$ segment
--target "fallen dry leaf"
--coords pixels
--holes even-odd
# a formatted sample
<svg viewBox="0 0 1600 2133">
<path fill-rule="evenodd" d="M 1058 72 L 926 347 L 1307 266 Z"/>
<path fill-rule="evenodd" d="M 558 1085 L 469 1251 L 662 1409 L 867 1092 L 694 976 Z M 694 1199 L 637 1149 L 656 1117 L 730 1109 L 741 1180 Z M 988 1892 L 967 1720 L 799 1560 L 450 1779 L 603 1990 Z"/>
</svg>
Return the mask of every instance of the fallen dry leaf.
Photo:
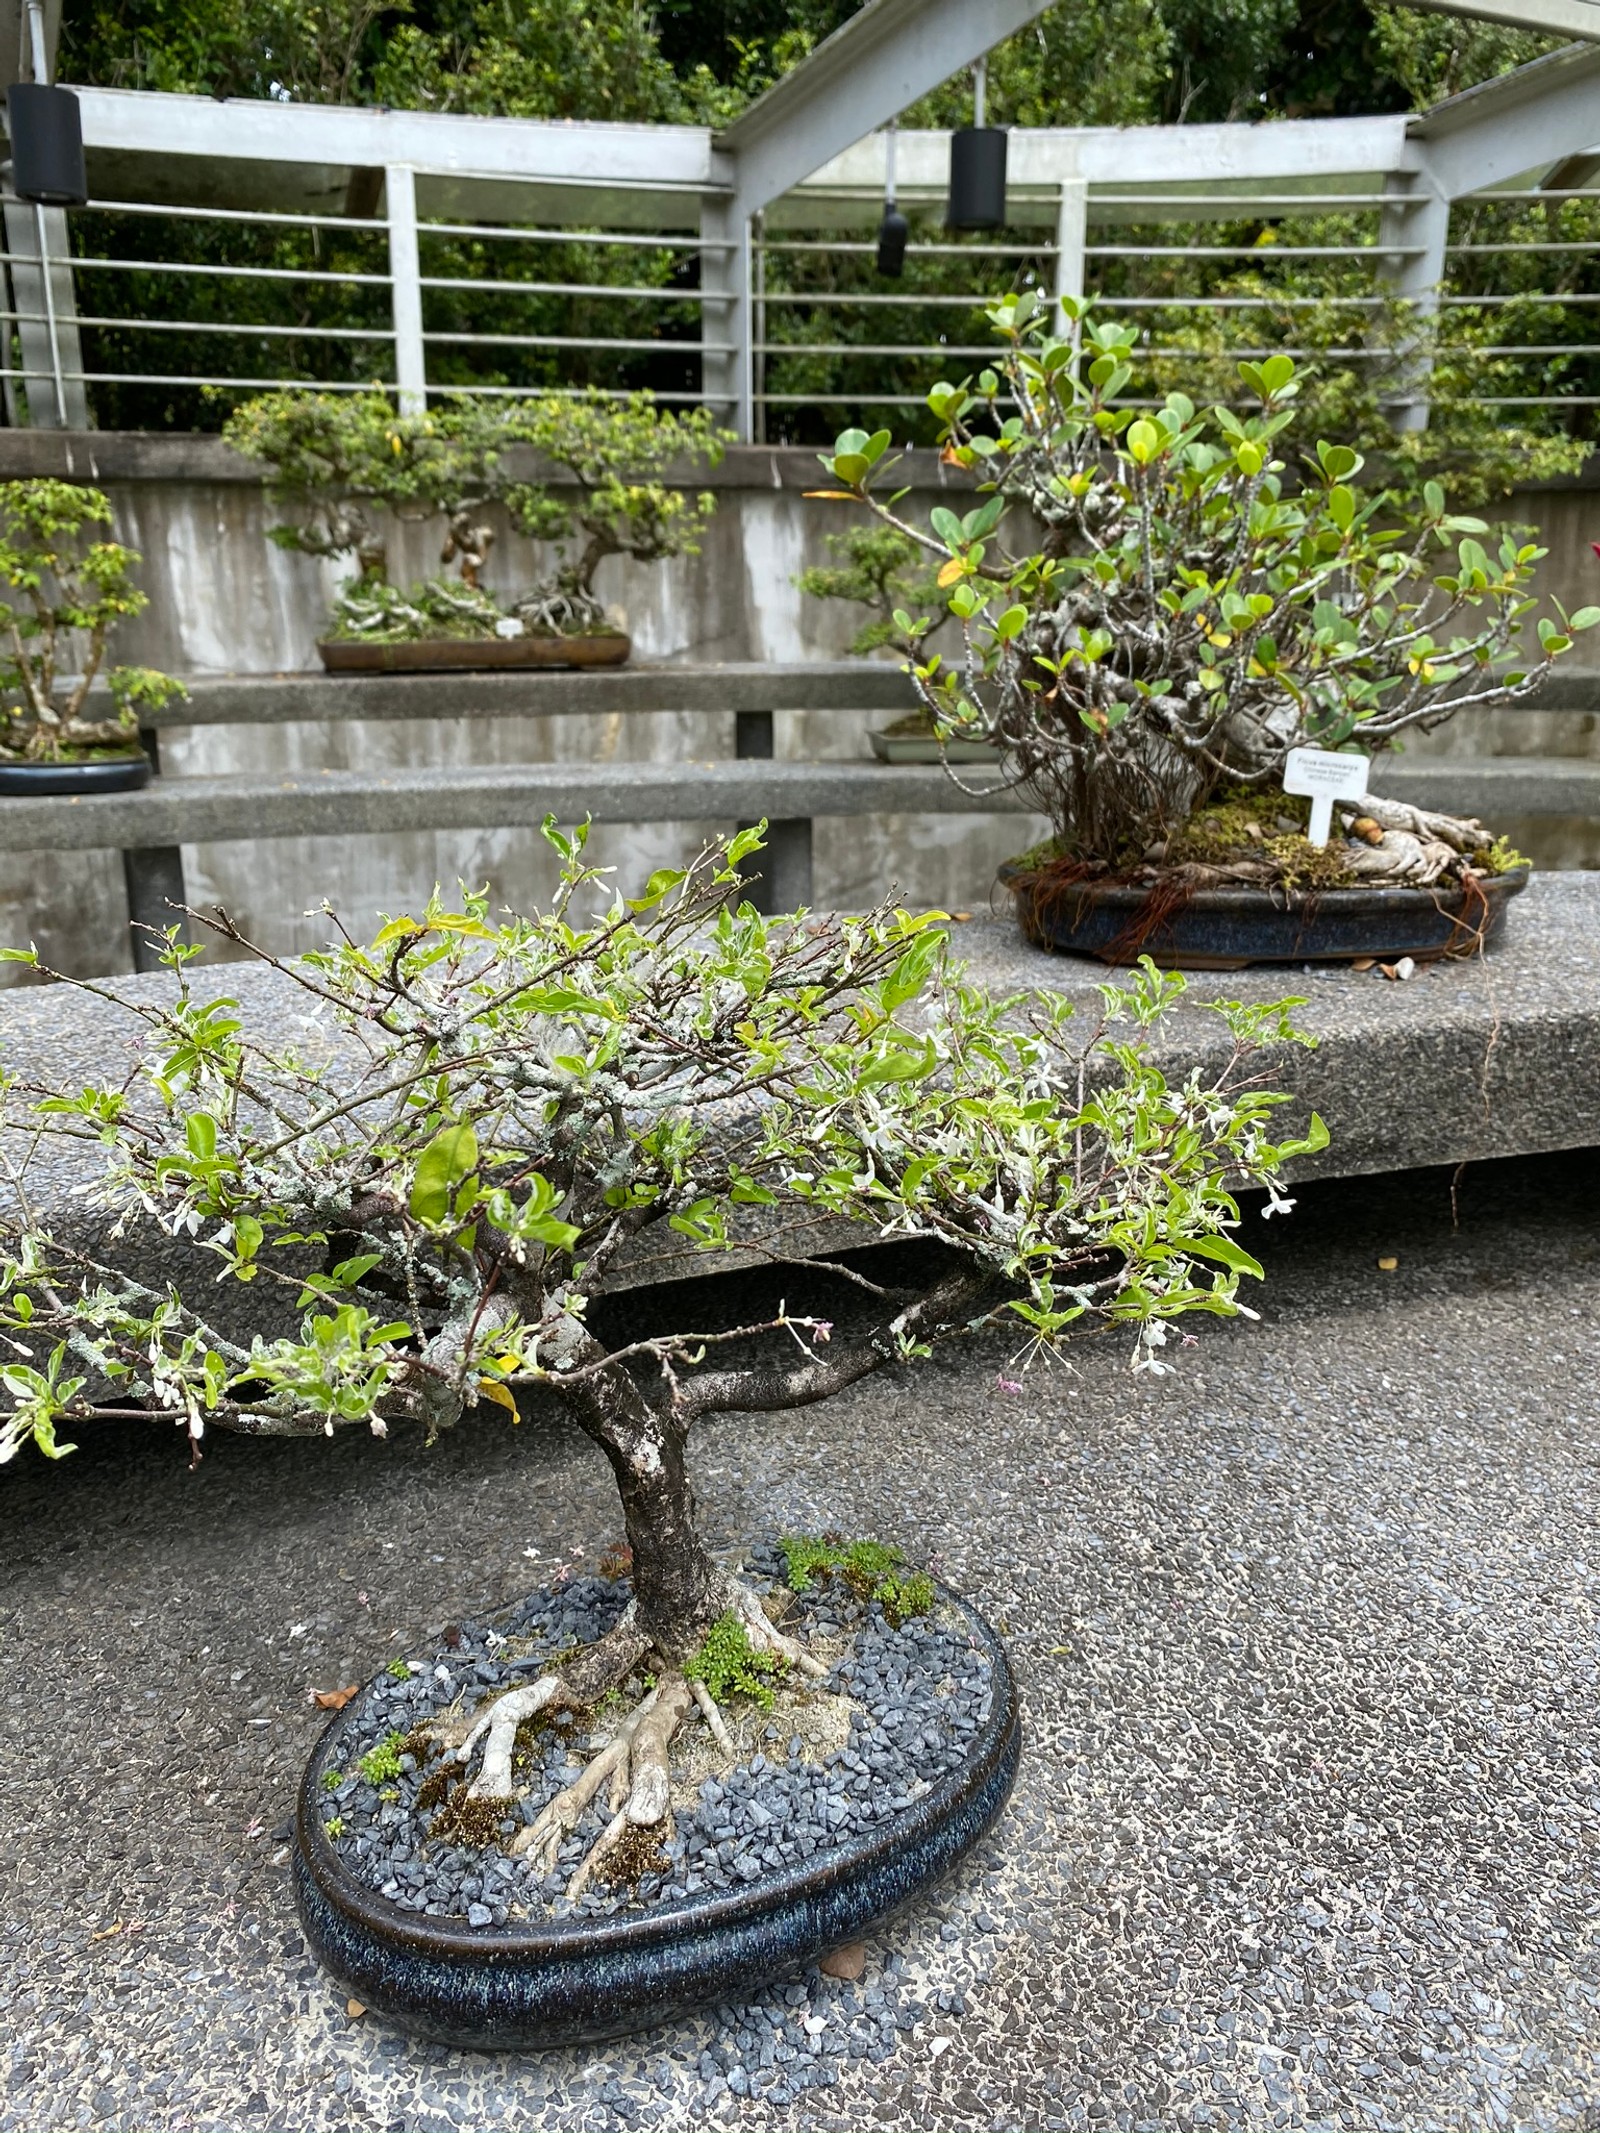
<svg viewBox="0 0 1600 2133">
<path fill-rule="evenodd" d="M 346 1687 L 328 1690 L 311 1690 L 312 1700 L 318 1708 L 336 1711 L 341 1710 L 359 1694 L 359 1684 L 351 1684 Z"/>
<path fill-rule="evenodd" d="M 1384 1271 L 1393 1271 L 1397 1269 L 1399 1262 L 1397 1256 L 1385 1255 L 1378 1258 L 1377 1263 L 1378 1269 Z"/>
<path fill-rule="evenodd" d="M 347 2000 L 346 2010 L 347 2016 L 352 2019 L 358 2019 L 365 2015 L 366 2009 L 365 2005 L 355 1998 L 351 1998 Z"/>
<path fill-rule="evenodd" d="M 1354 959 L 1351 965 L 1352 970 L 1356 972 L 1366 972 L 1374 968 L 1376 964 L 1376 958 L 1371 956 Z"/>
<path fill-rule="evenodd" d="M 864 1943 L 856 1942 L 830 1951 L 819 1960 L 818 1968 L 823 1975 L 848 1982 L 858 1981 L 863 1975 L 866 1967 L 866 1948 Z"/>
</svg>

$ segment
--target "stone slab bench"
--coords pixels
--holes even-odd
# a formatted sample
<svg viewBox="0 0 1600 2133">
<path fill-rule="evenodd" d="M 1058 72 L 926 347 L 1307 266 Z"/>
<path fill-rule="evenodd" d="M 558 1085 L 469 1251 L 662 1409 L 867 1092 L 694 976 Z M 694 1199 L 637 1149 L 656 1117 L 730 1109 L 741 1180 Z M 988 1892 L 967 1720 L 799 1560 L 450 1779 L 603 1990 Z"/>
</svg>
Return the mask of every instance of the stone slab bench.
<svg viewBox="0 0 1600 2133">
<path fill-rule="evenodd" d="M 1315 1051 L 1288 1047 L 1265 1062 L 1269 1081 L 1293 1094 L 1284 1125 L 1301 1125 L 1314 1108 L 1330 1127 L 1330 1145 L 1295 1169 L 1298 1178 L 1375 1174 L 1586 1146 L 1600 1139 L 1600 873 L 1540 875 L 1512 905 L 1503 943 L 1478 958 L 1432 966 L 1405 984 L 1343 968 L 1259 969 L 1190 979 L 1190 996 L 1270 1000 L 1303 995 L 1299 1021 L 1320 1040 Z M 139 1026 L 113 1006 L 64 986 L 37 986 L 0 993 L 0 1071 L 71 1086 L 129 1075 Z M 201 1281 L 215 1298 L 213 1259 L 147 1228 L 120 1247 L 109 1242 L 111 1218 L 83 1208 L 80 1194 L 98 1157 L 75 1144 L 46 1143 L 29 1172 L 30 1194 L 45 1217 L 99 1251 L 137 1254 L 141 1275 Z M 1030 950 L 1009 923 L 987 919 L 955 926 L 953 939 L 972 976 L 1000 994 L 1039 987 L 1069 997 L 1086 1021 L 1098 1014 L 1101 965 Z M 240 999 L 252 1031 L 309 1050 L 337 1040 L 311 998 L 264 966 L 201 964 L 193 972 L 197 991 Z M 1225 1056 L 1226 1041 L 1213 1019 L 1184 1006 L 1162 1025 L 1154 1052 L 1170 1073 Z M 811 1223 L 747 1234 L 747 1248 L 727 1263 L 747 1263 L 764 1249 L 796 1258 L 861 1240 L 862 1232 Z M 641 1240 L 624 1278 L 635 1285 L 708 1272 L 708 1259 L 672 1237 Z M 122 998 L 159 999 L 172 981 L 161 974 L 111 981 Z M 246 1334 L 258 1304 L 254 1288 L 229 1298 Z"/>
<path fill-rule="evenodd" d="M 938 766 L 774 761 L 774 715 L 781 710 L 904 713 L 914 702 L 908 678 L 888 660 L 836 660 L 791 664 L 674 664 L 592 671 L 522 670 L 477 674 L 332 676 L 321 673 L 196 676 L 189 699 L 155 713 L 145 739 L 158 762 L 161 730 L 197 726 L 591 713 L 726 712 L 734 719 L 732 760 L 605 764 L 562 763 L 165 777 L 136 794 L 0 800 L 0 849 L 22 852 L 108 848 L 122 851 L 137 968 L 153 967 L 152 935 L 185 903 L 182 845 L 258 838 L 537 827 L 545 815 L 610 822 L 768 820 L 769 837 L 756 894 L 769 911 L 811 903 L 813 822 L 820 816 L 1026 811 L 978 768 L 956 783 Z M 1600 763 L 1558 757 L 1393 758 L 1382 767 L 1381 790 L 1394 797 L 1473 816 L 1600 817 Z M 1600 705 L 1600 674 L 1557 670 L 1531 707 L 1589 715 Z"/>
</svg>

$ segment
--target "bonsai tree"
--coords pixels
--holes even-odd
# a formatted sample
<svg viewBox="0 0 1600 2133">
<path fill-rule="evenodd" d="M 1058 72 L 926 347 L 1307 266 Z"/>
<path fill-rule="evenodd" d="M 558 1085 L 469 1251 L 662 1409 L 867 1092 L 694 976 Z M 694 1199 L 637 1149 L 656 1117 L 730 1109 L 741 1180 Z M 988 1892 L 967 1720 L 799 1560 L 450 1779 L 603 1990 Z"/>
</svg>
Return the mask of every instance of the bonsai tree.
<svg viewBox="0 0 1600 2133">
<path fill-rule="evenodd" d="M 1301 745 L 1379 753 L 1462 712 L 1527 696 L 1600 608 L 1538 618 L 1531 657 L 1523 646 L 1536 604 L 1529 587 L 1544 549 L 1506 533 L 1490 552 L 1483 520 L 1449 513 L 1442 488 L 1430 480 L 1416 509 L 1356 486 L 1362 455 L 1325 440 L 1292 472 L 1274 452 L 1292 418 L 1299 379 L 1287 355 L 1238 366 L 1257 411 L 1200 410 L 1175 390 L 1154 410 L 1118 404 L 1133 374 L 1133 331 L 1069 301 L 1067 336 L 1055 336 L 1035 291 L 989 308 L 1004 355 L 974 381 L 935 385 L 928 402 L 942 423 L 946 457 L 976 476 L 977 502 L 964 515 L 941 505 L 920 525 L 876 493 L 891 465 L 888 432 L 846 431 L 822 461 L 838 487 L 821 493 L 858 502 L 938 564 L 938 583 L 964 640 L 958 660 L 926 652 L 932 617 L 896 612 L 918 689 L 940 732 L 990 743 L 1005 777 L 1053 822 L 1057 863 L 1081 877 L 1185 865 L 1191 881 L 1338 881 L 1431 882 L 1501 860 L 1479 824 L 1369 796 L 1345 821 L 1358 835 L 1316 853 L 1297 828 L 1280 788 L 1288 751 Z"/>
<path fill-rule="evenodd" d="M 647 562 L 697 550 L 697 537 L 715 506 L 713 495 L 688 496 L 657 478 L 672 465 L 697 456 L 720 459 L 722 436 L 701 410 L 679 416 L 660 410 L 649 393 L 481 401 L 464 394 L 420 416 L 400 416 L 380 389 L 361 394 L 270 392 L 236 409 L 223 434 L 236 450 L 271 467 L 270 494 L 294 515 L 269 531 L 278 545 L 312 555 L 354 554 L 359 572 L 338 595 L 333 635 L 373 640 L 589 633 L 609 626 L 592 586 L 599 564 L 610 554 Z M 503 501 L 518 529 L 535 538 L 583 543 L 544 584 L 504 607 L 480 583 L 495 534 L 481 512 L 494 501 Z M 440 562 L 459 566 L 456 579 L 430 578 L 404 592 L 389 581 L 386 549 L 374 515 L 381 509 L 407 519 L 443 517 L 447 524 Z M 577 485 L 580 500 L 516 478 L 505 456 L 512 446 L 528 447 L 563 468 Z"/>
<path fill-rule="evenodd" d="M 572 544 L 550 578 L 515 602 L 514 611 L 531 632 L 569 636 L 607 628 L 606 613 L 593 588 L 597 570 L 606 557 L 622 555 L 646 563 L 699 552 L 699 537 L 716 506 L 710 491 L 692 496 L 660 479 L 674 465 L 697 459 L 719 464 L 726 436 L 703 409 L 674 414 L 660 409 L 647 391 L 617 399 L 593 390 L 581 396 L 538 398 L 512 405 L 506 415 L 507 433 L 565 470 L 578 494 L 540 484 L 512 483 L 504 495 L 513 523 L 529 537 Z"/>
<path fill-rule="evenodd" d="M 139 1079 L 73 1091 L 9 1088 L 14 1148 L 53 1131 L 104 1147 L 103 1206 L 143 1212 L 215 1259 L 217 1278 L 278 1288 L 290 1332 L 240 1345 L 216 1324 L 213 1279 L 182 1295 L 69 1244 L 28 1214 L 26 1177 L 0 1219 L 0 1460 L 29 1443 L 59 1456 L 65 1427 L 104 1413 L 172 1420 L 197 1453 L 212 1428 L 282 1436 L 415 1426 L 432 1438 L 484 1403 L 514 1419 L 523 1387 L 551 1392 L 610 1463 L 631 1551 L 633 1602 L 614 1632 L 490 1707 L 462 1750 L 476 1800 L 508 1796 L 515 1728 L 537 1710 L 594 1702 L 651 1657 L 649 1712 L 517 1842 L 537 1854 L 558 1841 L 601 1778 L 615 1774 L 634 1826 L 663 1819 L 669 1742 L 698 1702 L 715 1727 L 702 1649 L 815 1675 L 823 1666 L 775 1625 L 701 1537 L 686 1458 L 693 1426 L 720 1410 L 797 1408 L 985 1325 L 1010 1325 L 1029 1358 L 1092 1326 L 1125 1329 L 1136 1368 L 1160 1370 L 1169 1327 L 1185 1314 L 1240 1312 L 1239 1279 L 1261 1271 L 1235 1239 L 1238 1185 L 1273 1185 L 1284 1159 L 1327 1142 L 1318 1120 L 1303 1139 L 1275 1143 L 1256 1053 L 1296 1035 L 1287 1009 L 1217 1003 L 1221 1062 L 1168 1081 L 1145 1054 L 1145 1034 L 1184 987 L 1147 964 L 1076 1043 L 1065 1004 L 1049 995 L 995 1004 L 961 978 L 936 914 L 770 919 L 728 901 L 760 833 L 746 832 L 585 921 L 577 914 L 600 881 L 583 841 L 545 824 L 564 871 L 549 912 L 492 922 L 482 899 L 393 918 L 374 937 L 277 967 L 345 1031 L 342 1045 L 315 1066 L 250 1034 L 237 1002 L 194 997 L 174 933 L 170 998 L 126 1001 L 145 1026 Z M 741 1207 L 828 1213 L 872 1238 L 924 1238 L 947 1247 L 940 1270 L 906 1294 L 852 1271 L 871 1321 L 859 1338 L 780 1308 L 762 1323 L 609 1339 L 596 1313 L 626 1245 L 654 1229 L 701 1253 L 725 1245 Z"/>
<path fill-rule="evenodd" d="M 494 489 L 503 428 L 492 409 L 465 399 L 422 415 L 400 415 L 382 389 L 350 395 L 292 390 L 264 394 L 235 409 L 222 434 L 235 450 L 270 467 L 269 496 L 292 515 L 268 532 L 286 550 L 319 556 L 353 555 L 358 569 L 337 597 L 333 633 L 343 637 L 490 636 L 504 619 L 503 611 L 479 585 L 494 533 L 478 516 Z M 440 562 L 458 564 L 456 579 L 431 578 L 405 592 L 391 583 L 379 511 L 415 521 L 443 516 L 448 525 Z"/>
<path fill-rule="evenodd" d="M 111 697 L 110 715 L 90 716 L 89 692 L 104 666 L 107 639 L 120 621 L 144 611 L 148 596 L 131 582 L 138 553 L 97 535 L 113 518 L 103 492 L 50 478 L 0 483 L 0 581 L 14 597 L 2 601 L 7 651 L 0 658 L 0 760 L 43 762 L 138 753 L 138 713 L 187 694 L 180 681 L 150 669 L 115 665 L 103 675 Z"/>
</svg>

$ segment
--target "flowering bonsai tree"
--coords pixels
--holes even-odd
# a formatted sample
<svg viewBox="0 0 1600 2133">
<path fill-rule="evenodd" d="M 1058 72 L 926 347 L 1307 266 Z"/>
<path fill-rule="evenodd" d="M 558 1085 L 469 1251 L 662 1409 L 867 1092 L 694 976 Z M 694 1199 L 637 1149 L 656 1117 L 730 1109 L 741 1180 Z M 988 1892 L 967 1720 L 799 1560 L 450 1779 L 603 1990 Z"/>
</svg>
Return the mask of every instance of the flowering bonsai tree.
<svg viewBox="0 0 1600 2133">
<path fill-rule="evenodd" d="M 921 525 L 878 494 L 892 465 L 888 432 L 846 431 L 823 462 L 838 487 L 820 493 L 865 504 L 881 525 L 928 556 L 963 638 L 958 658 L 924 649 L 934 618 L 900 607 L 893 617 L 922 698 L 940 733 L 990 743 L 1005 777 L 1051 819 L 1057 861 L 1082 877 L 1184 869 L 1191 882 L 1429 883 L 1501 861 L 1479 824 L 1371 796 L 1344 817 L 1354 836 L 1319 852 L 1298 831 L 1305 814 L 1280 791 L 1287 753 L 1300 745 L 1379 753 L 1460 713 L 1527 696 L 1600 608 L 1535 617 L 1531 581 L 1544 550 L 1507 533 L 1490 548 L 1483 520 L 1449 513 L 1442 488 L 1428 481 L 1419 508 L 1360 488 L 1361 455 L 1329 441 L 1294 469 L 1274 455 L 1300 387 L 1289 356 L 1238 366 L 1255 411 L 1201 410 L 1176 390 L 1155 410 L 1118 404 L 1132 376 L 1133 330 L 1069 300 L 1067 334 L 1055 336 L 1036 292 L 1022 292 L 988 310 L 1004 352 L 994 368 L 929 393 L 949 458 L 976 476 L 977 502 L 964 514 L 940 505 Z"/>
<path fill-rule="evenodd" d="M 515 602 L 515 614 L 536 634 L 571 635 L 606 629 L 607 615 L 595 592 L 595 575 L 606 557 L 621 555 L 645 564 L 699 551 L 699 537 L 716 506 L 712 492 L 692 496 L 660 479 L 673 464 L 698 459 L 718 465 L 727 436 L 703 409 L 674 415 L 659 408 L 648 392 L 636 392 L 620 400 L 594 390 L 582 396 L 541 398 L 514 405 L 506 417 L 508 433 L 566 471 L 577 493 L 517 482 L 504 492 L 513 523 L 530 537 L 570 544 L 551 577 Z"/>
<path fill-rule="evenodd" d="M 148 596 L 131 582 L 139 554 L 99 535 L 112 521 L 110 505 L 101 491 L 50 478 L 0 483 L 0 581 L 13 597 L 2 601 L 6 649 L 0 656 L 0 761 L 50 763 L 138 754 L 139 713 L 187 694 L 180 681 L 150 669 L 104 665 L 107 640 L 119 622 L 144 611 Z M 90 715 L 90 690 L 103 671 L 111 699 L 109 715 Z"/>
<path fill-rule="evenodd" d="M 552 1393 L 610 1463 L 631 1548 L 633 1602 L 613 1632 L 490 1705 L 459 1750 L 477 1801 L 507 1797 L 516 1727 L 543 1709 L 592 1704 L 648 1660 L 656 1677 L 607 1753 L 515 1840 L 548 1863 L 600 1781 L 616 1783 L 614 1832 L 659 1823 L 667 1810 L 667 1748 L 697 1705 L 717 1727 L 703 1654 L 820 1674 L 822 1666 L 709 1550 L 698 1526 L 686 1455 L 695 1424 L 720 1410 L 799 1408 L 965 1332 L 1006 1324 L 1030 1358 L 1093 1326 L 1126 1329 L 1136 1367 L 1159 1370 L 1170 1325 L 1187 1314 L 1240 1312 L 1239 1280 L 1261 1270 L 1235 1239 L 1237 1186 L 1272 1184 L 1285 1159 L 1327 1142 L 1318 1120 L 1301 1140 L 1275 1141 L 1259 1050 L 1296 1037 L 1288 1008 L 1217 1003 L 1219 1058 L 1170 1082 L 1147 1057 L 1145 1038 L 1184 983 L 1147 965 L 1077 1040 L 1058 997 L 993 1002 L 963 980 L 936 914 L 767 918 L 729 900 L 759 833 L 746 833 L 585 921 L 577 914 L 599 879 L 575 837 L 545 825 L 564 872 L 549 912 L 492 923 L 483 901 L 391 919 L 374 938 L 277 967 L 344 1036 L 317 1066 L 251 1035 L 236 1002 L 193 996 L 174 936 L 171 997 L 127 1002 L 146 1026 L 140 1079 L 73 1091 L 9 1087 L 12 1151 L 55 1132 L 104 1147 L 103 1205 L 144 1214 L 215 1259 L 217 1278 L 279 1288 L 292 1330 L 242 1346 L 215 1323 L 212 1279 L 181 1295 L 59 1238 L 29 1212 L 25 1173 L 0 1222 L 0 1459 L 31 1442 L 52 1457 L 68 1449 L 61 1432 L 96 1412 L 171 1418 L 197 1452 L 211 1428 L 280 1435 L 416 1426 L 431 1437 L 486 1401 L 514 1420 L 523 1387 Z M 742 1208 L 828 1214 L 872 1238 L 930 1238 L 949 1249 L 922 1288 L 894 1294 L 855 1271 L 870 1321 L 858 1338 L 781 1309 L 761 1323 L 610 1340 L 594 1313 L 629 1242 L 655 1229 L 696 1253 L 723 1248 Z"/>
</svg>

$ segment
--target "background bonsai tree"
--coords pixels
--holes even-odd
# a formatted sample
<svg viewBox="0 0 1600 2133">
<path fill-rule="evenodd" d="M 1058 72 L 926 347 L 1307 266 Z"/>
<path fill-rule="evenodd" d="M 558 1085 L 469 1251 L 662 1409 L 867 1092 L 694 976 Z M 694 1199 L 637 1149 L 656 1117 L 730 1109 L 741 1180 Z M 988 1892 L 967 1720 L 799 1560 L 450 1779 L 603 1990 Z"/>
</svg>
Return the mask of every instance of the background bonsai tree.
<svg viewBox="0 0 1600 2133">
<path fill-rule="evenodd" d="M 938 583 L 963 633 L 962 657 L 917 656 L 914 680 L 941 733 L 983 740 L 1055 828 L 1060 862 L 1086 875 L 1189 863 L 1194 880 L 1283 881 L 1312 851 L 1301 835 L 1274 841 L 1256 817 L 1305 816 L 1280 794 L 1286 754 L 1299 745 L 1378 752 L 1457 714 L 1529 694 L 1577 631 L 1600 623 L 1600 606 L 1538 619 L 1531 657 L 1524 642 L 1536 605 L 1529 589 L 1543 549 L 1506 533 L 1490 551 L 1482 520 L 1450 514 L 1436 481 L 1413 509 L 1356 485 L 1364 462 L 1351 446 L 1323 441 L 1293 473 L 1273 454 L 1292 419 L 1299 381 L 1287 355 L 1237 366 L 1257 411 L 1199 410 L 1176 390 L 1153 412 L 1117 404 L 1132 375 L 1133 332 L 1070 302 L 1068 334 L 1056 336 L 1034 291 L 989 308 L 1004 354 L 994 369 L 929 393 L 950 459 L 975 473 L 979 500 L 965 515 L 940 505 L 921 526 L 875 493 L 890 466 L 888 432 L 846 431 L 823 461 L 838 488 L 938 563 Z M 1374 797 L 1362 802 L 1357 839 L 1331 847 L 1316 878 L 1425 883 L 1495 862 L 1481 825 Z M 920 646 L 933 620 L 902 609 L 895 620 L 906 640 Z M 1194 822 L 1220 799 L 1243 830 L 1235 847 L 1228 824 Z"/>
<path fill-rule="evenodd" d="M 62 1428 L 98 1411 L 170 1417 L 197 1450 L 212 1427 L 281 1435 L 415 1424 L 432 1436 L 484 1401 L 514 1417 L 519 1387 L 549 1390 L 610 1462 L 632 1551 L 633 1605 L 606 1638 L 493 1706 L 462 1751 L 477 1799 L 507 1796 L 516 1725 L 554 1703 L 591 1703 L 653 1653 L 651 1723 L 622 1727 L 610 1763 L 562 1795 L 521 1846 L 540 1853 L 616 1765 L 634 1825 L 662 1820 L 669 1741 L 697 1700 L 692 1663 L 707 1640 L 816 1675 L 821 1664 L 776 1627 L 700 1535 L 686 1457 L 692 1426 L 720 1410 L 801 1407 L 960 1333 L 1005 1323 L 1028 1358 L 1093 1325 L 1126 1327 L 1136 1366 L 1158 1370 L 1171 1321 L 1193 1312 L 1235 1313 L 1240 1276 L 1261 1271 L 1233 1237 L 1238 1184 L 1271 1184 L 1285 1158 L 1327 1142 L 1318 1120 L 1304 1139 L 1276 1143 L 1255 1054 L 1295 1035 L 1287 1009 L 1219 1004 L 1220 1060 L 1170 1083 L 1145 1055 L 1144 1035 L 1184 984 L 1147 966 L 1125 989 L 1103 986 L 1104 1018 L 1074 1042 L 1066 1004 L 1048 995 L 996 1004 L 962 981 L 935 913 L 770 919 L 728 902 L 759 833 L 745 833 L 585 923 L 577 914 L 600 877 L 551 823 L 563 884 L 548 913 L 492 923 L 482 900 L 390 920 L 374 938 L 278 967 L 345 1036 L 316 1066 L 249 1034 L 236 1001 L 193 996 L 174 937 L 170 998 L 129 1002 L 146 1027 L 138 1082 L 70 1091 L 8 1088 L 14 1193 L 0 1218 L 0 1459 L 30 1442 L 58 1455 Z M 922 1238 L 947 1248 L 921 1287 L 898 1295 L 854 1271 L 865 1323 L 852 1338 L 780 1308 L 765 1322 L 608 1334 L 603 1297 L 628 1242 L 659 1227 L 693 1253 L 723 1246 L 740 1207 L 843 1216 L 860 1238 Z M 217 1327 L 211 1276 L 192 1295 L 155 1287 L 54 1237 L 29 1215 L 23 1154 L 49 1131 L 104 1145 L 103 1204 L 145 1214 L 215 1257 L 218 1278 L 281 1287 L 289 1333 L 243 1347 Z"/>
<path fill-rule="evenodd" d="M 268 530 L 279 547 L 314 556 L 354 556 L 358 573 L 341 588 L 333 615 L 335 637 L 491 636 L 505 616 L 478 582 L 494 536 L 478 515 L 493 493 L 504 428 L 494 409 L 465 397 L 422 415 L 400 415 L 382 389 L 353 394 L 283 391 L 264 394 L 236 408 L 223 432 L 233 449 L 269 467 L 268 494 L 293 516 Z M 440 562 L 459 564 L 456 579 L 430 578 L 404 592 L 389 580 L 387 548 L 378 517 L 383 512 L 414 521 L 442 516 L 448 524 Z"/>
<path fill-rule="evenodd" d="M 107 640 L 119 621 L 143 612 L 148 597 L 131 582 L 139 554 L 97 534 L 113 522 L 109 502 L 100 490 L 46 478 L 0 484 L 0 581 L 12 596 L 3 602 L 7 651 L 0 659 L 0 760 L 58 762 L 76 757 L 136 754 L 140 713 L 187 694 L 180 681 L 151 669 L 116 665 L 103 673 L 112 700 L 109 715 L 89 716 L 89 691 L 103 670 Z"/>
<path fill-rule="evenodd" d="M 506 432 L 567 472 L 577 491 L 521 482 L 509 485 L 504 497 L 514 524 L 529 537 L 570 544 L 552 576 L 514 603 L 515 614 L 534 633 L 564 635 L 607 629 L 605 610 L 594 590 L 595 575 L 605 558 L 621 555 L 646 563 L 699 552 L 699 537 L 716 506 L 713 493 L 690 494 L 660 478 L 671 468 L 696 461 L 719 464 L 727 436 L 703 409 L 676 414 L 660 409 L 649 392 L 636 392 L 620 399 L 593 390 L 583 395 L 537 398 L 513 404 L 505 411 Z"/>
</svg>

